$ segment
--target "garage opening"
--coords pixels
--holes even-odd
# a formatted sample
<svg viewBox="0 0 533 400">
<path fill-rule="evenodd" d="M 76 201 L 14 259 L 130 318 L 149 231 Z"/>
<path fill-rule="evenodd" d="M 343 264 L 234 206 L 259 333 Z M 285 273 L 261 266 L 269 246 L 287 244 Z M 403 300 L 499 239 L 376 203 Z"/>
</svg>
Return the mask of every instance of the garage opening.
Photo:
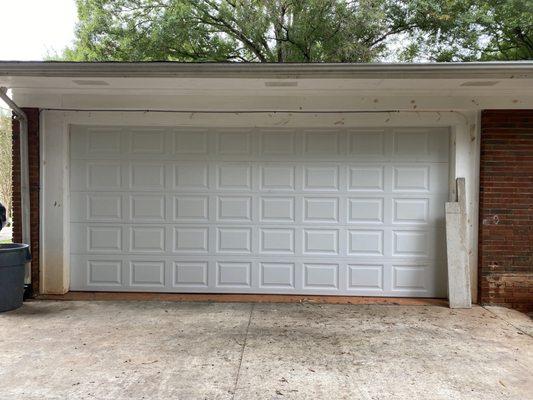
<svg viewBox="0 0 533 400">
<path fill-rule="evenodd" d="M 444 128 L 274 129 L 212 129 L 141 126 L 73 126 L 70 130 L 70 171 L 71 291 L 132 291 L 145 292 L 307 294 L 409 297 L 445 297 L 447 284 L 444 205 L 448 198 L 449 130 Z"/>
</svg>

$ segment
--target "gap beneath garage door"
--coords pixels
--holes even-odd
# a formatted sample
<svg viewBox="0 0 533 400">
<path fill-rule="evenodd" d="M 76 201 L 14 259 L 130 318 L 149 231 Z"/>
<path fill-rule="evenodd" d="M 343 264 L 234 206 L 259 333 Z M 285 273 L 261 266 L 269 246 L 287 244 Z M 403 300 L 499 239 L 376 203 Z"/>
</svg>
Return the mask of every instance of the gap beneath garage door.
<svg viewBox="0 0 533 400">
<path fill-rule="evenodd" d="M 310 295 L 281 295 L 259 294 L 201 294 L 179 293 L 129 292 L 107 292 L 71 291 L 62 295 L 39 295 L 36 300 L 93 301 L 163 301 L 186 302 L 226 302 L 273 303 L 304 303 L 327 304 L 347 304 L 362 305 L 371 304 L 417 306 L 426 306 L 430 305 L 447 307 L 448 303 L 447 299 L 429 298 L 381 297 L 345 296 Z"/>
</svg>

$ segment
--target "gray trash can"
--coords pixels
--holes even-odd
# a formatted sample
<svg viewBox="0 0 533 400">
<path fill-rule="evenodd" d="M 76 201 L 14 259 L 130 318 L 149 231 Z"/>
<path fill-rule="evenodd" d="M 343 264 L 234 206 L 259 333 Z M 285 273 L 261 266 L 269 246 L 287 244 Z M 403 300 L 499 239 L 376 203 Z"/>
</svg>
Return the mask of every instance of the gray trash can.
<svg viewBox="0 0 533 400">
<path fill-rule="evenodd" d="M 24 286 L 25 266 L 31 259 L 28 244 L 0 244 L 0 312 L 12 310 L 21 307 L 23 302 Z"/>
</svg>

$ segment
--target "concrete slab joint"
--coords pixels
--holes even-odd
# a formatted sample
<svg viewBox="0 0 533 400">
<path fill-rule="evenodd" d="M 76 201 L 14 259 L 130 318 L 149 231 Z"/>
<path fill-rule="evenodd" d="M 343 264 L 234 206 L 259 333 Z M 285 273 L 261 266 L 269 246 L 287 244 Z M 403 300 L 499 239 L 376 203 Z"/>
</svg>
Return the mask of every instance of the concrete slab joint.
<svg viewBox="0 0 533 400">
<path fill-rule="evenodd" d="M 448 283 L 448 290 L 449 304 L 450 308 L 471 308 L 471 300 L 470 275 L 467 250 L 465 245 L 467 237 L 467 217 L 466 213 L 465 178 L 460 177 L 456 179 L 456 201 L 452 202 L 446 202 L 445 207 L 446 231 L 447 255 Z"/>
</svg>

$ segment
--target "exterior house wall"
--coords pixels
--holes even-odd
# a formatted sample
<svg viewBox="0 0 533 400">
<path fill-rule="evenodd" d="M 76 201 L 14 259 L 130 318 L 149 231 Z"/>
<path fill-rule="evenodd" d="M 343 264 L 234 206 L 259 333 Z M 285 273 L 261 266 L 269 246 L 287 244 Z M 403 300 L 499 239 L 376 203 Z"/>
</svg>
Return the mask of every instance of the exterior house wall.
<svg viewBox="0 0 533 400">
<path fill-rule="evenodd" d="M 479 268 L 480 302 L 486 304 L 497 304 L 529 312 L 533 311 L 533 110 L 487 110 L 482 112 L 481 127 L 480 191 Z"/>
<path fill-rule="evenodd" d="M 40 129 L 39 124 L 40 112 L 39 108 L 23 108 L 28 118 L 28 145 L 29 167 L 30 202 L 31 244 L 32 264 L 31 273 L 32 291 L 39 294 L 39 281 L 40 245 L 39 241 L 40 231 L 40 137 L 39 133 Z M 22 224 L 20 182 L 21 182 L 20 157 L 19 124 L 15 119 L 12 126 L 12 136 L 13 140 L 12 155 L 13 203 L 13 242 L 22 242 Z"/>
</svg>

